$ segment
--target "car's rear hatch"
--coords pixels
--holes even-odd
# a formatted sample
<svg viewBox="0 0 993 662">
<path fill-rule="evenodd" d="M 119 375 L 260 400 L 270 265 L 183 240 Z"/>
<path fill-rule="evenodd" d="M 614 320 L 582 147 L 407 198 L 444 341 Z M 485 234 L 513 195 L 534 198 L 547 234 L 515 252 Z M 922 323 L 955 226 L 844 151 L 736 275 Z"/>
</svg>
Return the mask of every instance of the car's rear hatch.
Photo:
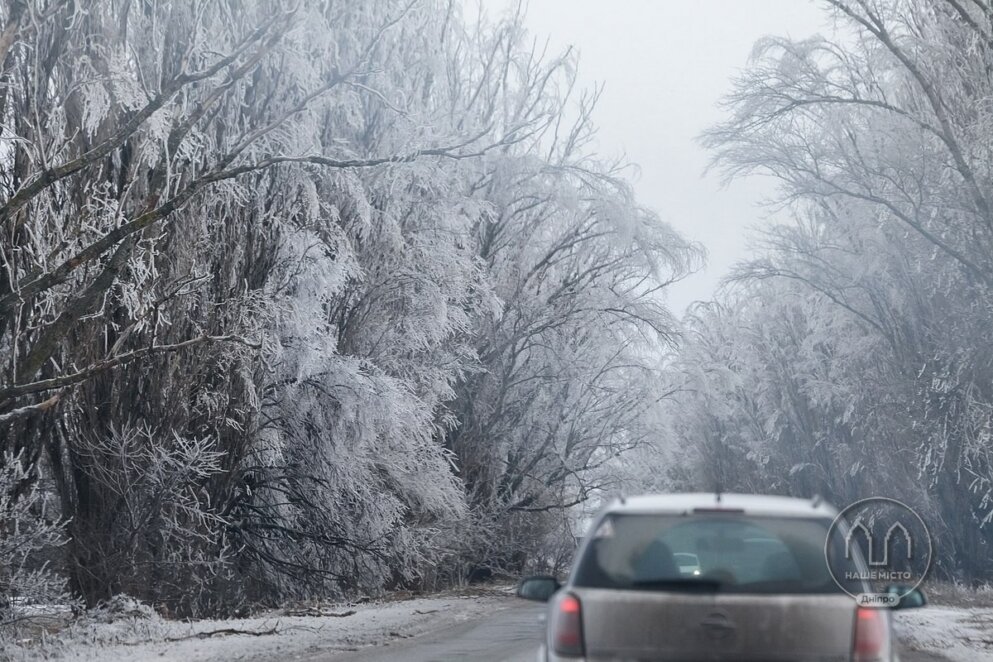
<svg viewBox="0 0 993 662">
<path fill-rule="evenodd" d="M 824 547 L 830 520 L 813 517 L 754 517 L 739 513 L 709 513 L 627 514 L 605 517 L 584 547 L 569 589 L 579 598 L 582 608 L 582 626 L 586 655 L 588 660 L 673 660 L 798 661 L 840 662 L 851 658 L 856 602 L 837 585 L 827 567 Z M 681 554 L 694 554 L 699 560 L 699 567 L 681 566 L 673 560 Z"/>
<path fill-rule="evenodd" d="M 694 594 L 585 588 L 574 590 L 582 605 L 584 638 L 588 660 L 673 660 L 802 661 L 839 662 L 850 658 L 855 610 L 854 602 L 848 595 L 746 595 Z"/>
</svg>

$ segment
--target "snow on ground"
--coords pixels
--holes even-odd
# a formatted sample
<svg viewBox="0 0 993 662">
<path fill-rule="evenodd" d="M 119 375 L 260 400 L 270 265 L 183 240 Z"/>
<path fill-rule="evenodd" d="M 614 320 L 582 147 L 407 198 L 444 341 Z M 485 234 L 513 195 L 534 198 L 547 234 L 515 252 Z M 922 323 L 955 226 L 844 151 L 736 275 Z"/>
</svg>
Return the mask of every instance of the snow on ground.
<svg viewBox="0 0 993 662">
<path fill-rule="evenodd" d="M 928 606 L 924 608 L 897 612 L 896 617 L 896 628 L 898 636 L 906 649 L 920 651 L 938 654 L 956 662 L 993 662 L 993 608 Z"/>
<path fill-rule="evenodd" d="M 40 649 L 35 642 L 18 649 L 0 649 L 0 659 L 22 660 L 57 659 L 79 662 L 93 660 L 113 662 L 153 660 L 184 662 L 227 660 L 311 659 L 321 654 L 355 650 L 378 645 L 399 645 L 404 639 L 478 618 L 484 614 L 514 606 L 511 587 L 363 604 L 347 604 L 299 610 L 280 610 L 245 619 L 205 620 L 190 623 L 164 620 L 144 605 L 118 605 L 112 614 L 95 613 L 48 638 L 47 645 Z M 993 607 L 963 606 L 933 606 L 896 613 L 896 630 L 905 650 L 934 654 L 955 662 L 993 662 Z"/>
<path fill-rule="evenodd" d="M 223 620 L 203 620 L 192 622 L 166 621 L 154 614 L 141 614 L 106 622 L 92 621 L 74 624 L 58 635 L 59 643 L 50 640 L 43 650 L 34 647 L 0 650 L 0 658 L 18 660 L 55 659 L 75 661 L 101 660 L 109 662 L 151 660 L 186 662 L 217 660 L 267 660 L 281 658 L 307 658 L 322 653 L 356 650 L 372 645 L 391 645 L 401 640 L 473 619 L 483 614 L 511 606 L 515 599 L 506 591 L 495 590 L 477 594 L 454 594 L 397 601 L 328 607 L 309 611 L 317 615 L 297 615 L 298 611 L 278 611 L 250 618 Z"/>
</svg>

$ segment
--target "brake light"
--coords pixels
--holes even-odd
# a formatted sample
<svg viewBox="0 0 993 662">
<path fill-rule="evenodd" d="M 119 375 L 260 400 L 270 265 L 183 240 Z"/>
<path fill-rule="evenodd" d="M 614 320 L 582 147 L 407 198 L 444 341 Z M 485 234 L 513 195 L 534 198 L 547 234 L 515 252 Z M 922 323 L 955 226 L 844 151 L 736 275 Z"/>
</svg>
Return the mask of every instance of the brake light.
<svg viewBox="0 0 993 662">
<path fill-rule="evenodd" d="M 581 657 L 584 652 L 581 620 L 581 605 L 579 599 L 571 594 L 566 594 L 558 600 L 553 617 L 551 636 L 554 651 L 557 655 L 567 657 Z"/>
<path fill-rule="evenodd" d="M 887 625 L 883 611 L 876 609 L 858 607 L 856 612 L 855 629 L 853 643 L 853 662 L 873 662 L 888 659 L 889 655 L 889 639 Z"/>
</svg>

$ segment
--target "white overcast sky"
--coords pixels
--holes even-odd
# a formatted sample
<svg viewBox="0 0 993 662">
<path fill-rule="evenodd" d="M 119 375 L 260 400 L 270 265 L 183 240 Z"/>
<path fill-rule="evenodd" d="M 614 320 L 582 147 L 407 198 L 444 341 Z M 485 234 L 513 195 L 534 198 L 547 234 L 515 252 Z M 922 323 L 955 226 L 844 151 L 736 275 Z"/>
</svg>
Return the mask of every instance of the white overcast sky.
<svg viewBox="0 0 993 662">
<path fill-rule="evenodd" d="M 707 269 L 674 286 L 668 297 L 675 313 L 680 314 L 691 301 L 711 298 L 719 281 L 733 263 L 747 256 L 748 228 L 768 222 L 770 211 L 759 204 L 774 191 L 771 179 L 756 177 L 722 190 L 718 173 L 703 174 L 710 155 L 696 143 L 697 135 L 723 117 L 716 104 L 729 89 L 732 76 L 746 64 L 755 40 L 770 34 L 800 38 L 830 31 L 831 20 L 820 4 L 809 0 L 529 0 L 525 22 L 530 32 L 541 39 L 548 38 L 554 53 L 572 45 L 579 51 L 581 83 L 606 85 L 595 118 L 600 128 L 599 150 L 606 155 L 624 154 L 642 169 L 634 184 L 640 201 L 657 212 L 685 236 L 703 244 L 709 251 Z M 492 16 L 517 6 L 517 0 L 483 0 L 484 11 Z"/>
</svg>

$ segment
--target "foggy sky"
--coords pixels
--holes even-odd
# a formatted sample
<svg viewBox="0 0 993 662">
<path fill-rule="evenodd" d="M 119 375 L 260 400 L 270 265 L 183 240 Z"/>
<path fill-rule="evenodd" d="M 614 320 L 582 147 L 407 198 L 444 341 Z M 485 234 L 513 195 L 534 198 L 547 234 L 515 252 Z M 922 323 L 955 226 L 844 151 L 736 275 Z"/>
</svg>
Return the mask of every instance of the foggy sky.
<svg viewBox="0 0 993 662">
<path fill-rule="evenodd" d="M 709 253 L 706 269 L 673 286 L 668 297 L 674 313 L 680 314 L 694 300 L 712 298 L 719 281 L 733 263 L 747 256 L 748 227 L 770 222 L 770 210 L 759 205 L 774 191 L 774 181 L 757 176 L 722 190 L 718 173 L 703 174 L 710 155 L 696 143 L 697 135 L 723 117 L 716 104 L 729 89 L 732 75 L 745 66 L 755 40 L 769 34 L 801 38 L 830 31 L 830 17 L 819 4 L 805 0 L 529 0 L 526 21 L 527 28 L 540 39 L 549 38 L 552 53 L 573 45 L 580 54 L 580 78 L 585 87 L 599 82 L 606 85 L 595 119 L 600 128 L 599 151 L 607 156 L 623 153 L 642 168 L 634 183 L 639 200 L 659 213 L 685 236 L 703 244 Z M 517 5 L 516 0 L 484 0 L 485 11 L 495 14 Z"/>
</svg>

